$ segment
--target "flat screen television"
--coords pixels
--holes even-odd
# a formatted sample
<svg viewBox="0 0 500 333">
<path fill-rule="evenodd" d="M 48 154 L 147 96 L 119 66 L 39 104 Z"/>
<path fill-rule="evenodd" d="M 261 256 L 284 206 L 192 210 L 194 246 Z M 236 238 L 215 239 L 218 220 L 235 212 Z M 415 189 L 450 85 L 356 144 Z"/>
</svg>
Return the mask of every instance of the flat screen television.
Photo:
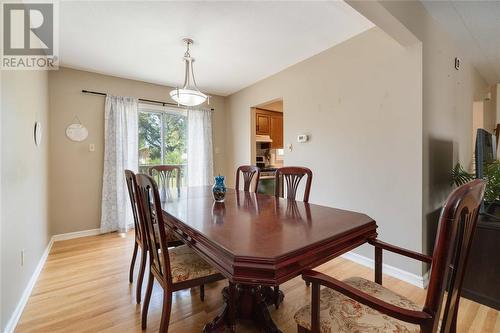
<svg viewBox="0 0 500 333">
<path fill-rule="evenodd" d="M 476 178 L 483 178 L 484 174 L 484 169 L 485 165 L 494 161 L 497 159 L 496 148 L 496 137 L 492 134 L 485 130 L 481 128 L 477 129 L 475 152 L 475 164 Z"/>
</svg>

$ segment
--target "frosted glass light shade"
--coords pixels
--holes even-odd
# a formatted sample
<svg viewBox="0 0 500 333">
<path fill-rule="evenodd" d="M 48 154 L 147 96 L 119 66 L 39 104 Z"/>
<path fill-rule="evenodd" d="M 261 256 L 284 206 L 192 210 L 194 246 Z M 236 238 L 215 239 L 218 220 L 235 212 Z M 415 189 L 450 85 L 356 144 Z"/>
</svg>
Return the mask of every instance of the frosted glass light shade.
<svg viewBox="0 0 500 333">
<path fill-rule="evenodd" d="M 205 102 L 208 96 L 197 90 L 185 89 L 175 89 L 170 92 L 171 98 L 179 104 L 187 106 L 194 106 L 199 105 Z"/>
</svg>

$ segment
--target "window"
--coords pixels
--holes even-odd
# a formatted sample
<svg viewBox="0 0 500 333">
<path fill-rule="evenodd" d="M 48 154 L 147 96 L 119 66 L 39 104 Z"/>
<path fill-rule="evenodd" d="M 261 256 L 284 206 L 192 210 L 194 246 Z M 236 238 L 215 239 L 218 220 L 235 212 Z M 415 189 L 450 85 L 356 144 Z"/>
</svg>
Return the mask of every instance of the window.
<svg viewBox="0 0 500 333">
<path fill-rule="evenodd" d="M 154 165 L 175 165 L 181 167 L 181 181 L 182 185 L 186 184 L 185 179 L 187 160 L 187 113 L 182 110 L 156 106 L 141 104 L 139 108 L 138 132 L 139 138 L 139 171 L 147 174 L 147 167 Z"/>
</svg>

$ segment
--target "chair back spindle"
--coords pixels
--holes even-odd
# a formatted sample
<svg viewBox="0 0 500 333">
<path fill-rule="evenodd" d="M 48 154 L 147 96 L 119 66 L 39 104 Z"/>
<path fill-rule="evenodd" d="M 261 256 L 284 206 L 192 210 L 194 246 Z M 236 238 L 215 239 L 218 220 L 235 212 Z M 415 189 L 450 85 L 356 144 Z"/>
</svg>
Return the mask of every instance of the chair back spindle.
<svg viewBox="0 0 500 333">
<path fill-rule="evenodd" d="M 479 208 L 484 195 L 485 185 L 484 180 L 475 180 L 467 184 L 463 185 L 452 192 L 448 198 L 441 212 L 433 256 L 427 297 L 424 307 L 424 311 L 438 315 L 429 331 L 437 331 L 439 322 L 439 313 L 444 312 L 441 325 L 441 332 L 451 332 L 456 325 L 460 296 L 467 263 L 478 218 Z M 441 308 L 446 288 L 448 292 L 443 310 Z"/>
<path fill-rule="evenodd" d="M 148 174 L 155 179 L 156 177 L 156 183 L 165 188 L 170 188 L 175 186 L 178 190 L 181 186 L 181 172 L 180 167 L 171 165 L 160 165 L 156 166 L 153 166 L 148 169 Z M 175 179 L 175 184 L 173 183 Z"/>
<path fill-rule="evenodd" d="M 258 167 L 254 166 L 246 165 L 247 166 L 242 166 L 238 167 L 236 174 L 236 187 L 235 185 L 236 190 L 239 190 L 240 173 L 241 175 L 242 173 L 244 182 L 243 187 L 245 192 L 249 192 L 250 190 L 250 186 L 252 182 L 254 176 L 256 176 L 255 181 L 255 185 L 253 191 L 257 192 L 260 175 L 260 170 Z"/>
<path fill-rule="evenodd" d="M 136 192 L 137 185 L 136 180 L 136 176 L 134 172 L 130 170 L 125 170 L 125 175 L 126 181 L 129 197 L 131 204 L 134 222 L 135 234 L 135 238 L 141 245 L 145 239 L 143 227 L 139 220 L 137 190 Z"/>
<path fill-rule="evenodd" d="M 284 167 L 277 169 L 275 179 L 275 196 L 280 196 L 281 189 L 286 185 L 286 198 L 294 200 L 296 199 L 297 192 L 300 182 L 305 175 L 307 175 L 306 183 L 304 193 L 303 201 L 308 203 L 312 179 L 312 172 L 310 169 L 303 167 Z M 280 182 L 283 181 L 283 184 Z"/>
<path fill-rule="evenodd" d="M 157 185 L 153 178 L 144 174 L 138 174 L 136 177 L 139 196 L 139 210 L 146 232 L 147 243 L 149 248 L 151 269 L 155 270 L 157 274 L 163 281 L 166 285 L 171 285 L 171 275 L 169 253 L 168 255 L 167 237 L 162 212 L 161 204 Z"/>
</svg>

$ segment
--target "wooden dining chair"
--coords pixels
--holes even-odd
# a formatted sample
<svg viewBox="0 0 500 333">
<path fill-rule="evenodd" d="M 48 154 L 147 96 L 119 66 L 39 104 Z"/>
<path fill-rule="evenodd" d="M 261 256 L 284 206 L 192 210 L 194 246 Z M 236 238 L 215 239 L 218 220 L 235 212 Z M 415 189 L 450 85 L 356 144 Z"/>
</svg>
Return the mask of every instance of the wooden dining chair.
<svg viewBox="0 0 500 333">
<path fill-rule="evenodd" d="M 369 241 L 375 248 L 375 282 L 356 277 L 341 281 L 316 271 L 310 270 L 303 273 L 303 279 L 312 283 L 312 298 L 311 305 L 303 306 L 294 316 L 299 333 L 310 332 L 316 333 L 353 331 L 386 332 L 456 332 L 457 320 L 461 290 L 469 254 L 478 217 L 478 211 L 484 195 L 485 185 L 484 180 L 475 180 L 458 188 L 451 193 L 442 209 L 433 255 L 429 256 L 397 247 L 378 240 Z M 425 304 L 422 308 L 408 299 L 382 286 L 382 250 L 387 250 L 431 265 L 430 277 Z M 444 315 L 440 323 L 440 313 Z M 320 291 L 320 286 L 326 287 Z M 448 290 L 446 297 L 444 292 Z"/>
<path fill-rule="evenodd" d="M 303 167 L 297 167 L 292 166 L 286 167 L 278 168 L 276 172 L 275 179 L 275 196 L 277 197 L 281 196 L 281 192 L 285 190 L 283 185 L 285 185 L 280 182 L 286 183 L 286 198 L 294 200 L 296 199 L 297 190 L 299 186 L 300 182 L 304 176 L 307 176 L 303 198 L 303 202 L 308 202 L 309 198 L 312 180 L 313 173 L 309 168 Z M 279 305 L 278 303 L 279 287 L 275 287 L 276 309 L 278 309 Z M 309 286 L 308 281 L 305 285 Z"/>
<path fill-rule="evenodd" d="M 283 185 L 286 184 L 286 198 L 295 200 L 297 192 L 301 179 L 307 174 L 307 178 L 304 192 L 303 201 L 308 203 L 312 180 L 313 175 L 311 170 L 307 168 L 303 167 L 295 167 L 291 166 L 287 167 L 278 168 L 276 172 L 275 179 L 275 196 L 281 196 Z M 284 184 L 281 183 L 282 180 Z"/>
<path fill-rule="evenodd" d="M 164 186 L 168 188 L 174 187 L 179 188 L 181 187 L 181 171 L 180 167 L 171 165 L 159 165 L 153 166 L 148 168 L 148 174 L 155 179 L 160 186 Z M 173 183 L 175 179 L 175 184 Z"/>
<path fill-rule="evenodd" d="M 259 180 L 260 178 L 260 170 L 258 167 L 249 165 L 244 165 L 246 166 L 242 166 L 238 167 L 236 174 L 236 185 L 234 189 L 239 190 L 240 173 L 242 176 L 243 174 L 244 185 L 243 183 L 243 188 L 245 192 L 249 192 L 250 191 L 250 187 L 254 176 L 256 176 L 255 181 L 255 185 L 253 191 L 253 192 L 257 192 Z"/>
<path fill-rule="evenodd" d="M 141 293 L 144 274 L 147 257 L 147 247 L 144 231 L 139 221 L 136 194 L 136 177 L 134 172 L 130 170 L 125 170 L 125 177 L 134 220 L 134 231 L 135 237 L 134 248 L 129 273 L 129 282 L 133 284 L 133 278 L 135 263 L 139 247 L 141 251 L 141 258 L 140 267 L 136 289 L 136 301 L 138 305 L 141 301 Z"/>
<path fill-rule="evenodd" d="M 134 270 L 139 247 L 141 251 L 141 259 L 136 290 L 136 300 L 137 304 L 140 304 L 143 279 L 146 265 L 148 248 L 146 243 L 147 239 L 145 236 L 145 230 L 139 220 L 137 191 L 136 190 L 137 186 L 135 173 L 130 170 L 125 170 L 125 177 L 134 220 L 134 230 L 135 237 L 134 248 L 129 271 L 129 282 L 133 283 Z M 169 233 L 167 237 L 169 247 L 182 245 L 184 243 Z"/>
<path fill-rule="evenodd" d="M 148 246 L 150 263 L 149 278 L 142 313 L 142 328 L 145 329 L 147 325 L 147 315 L 155 278 L 163 289 L 163 303 L 160 326 L 160 332 L 164 333 L 168 332 L 173 292 L 194 287 L 200 286 L 200 299 L 204 301 L 204 284 L 224 279 L 222 275 L 195 253 L 186 245 L 168 249 L 166 229 L 169 227 L 164 223 L 162 209 L 157 186 L 153 178 L 142 173 L 136 176 L 139 201 L 139 216 L 144 228 Z"/>
</svg>

